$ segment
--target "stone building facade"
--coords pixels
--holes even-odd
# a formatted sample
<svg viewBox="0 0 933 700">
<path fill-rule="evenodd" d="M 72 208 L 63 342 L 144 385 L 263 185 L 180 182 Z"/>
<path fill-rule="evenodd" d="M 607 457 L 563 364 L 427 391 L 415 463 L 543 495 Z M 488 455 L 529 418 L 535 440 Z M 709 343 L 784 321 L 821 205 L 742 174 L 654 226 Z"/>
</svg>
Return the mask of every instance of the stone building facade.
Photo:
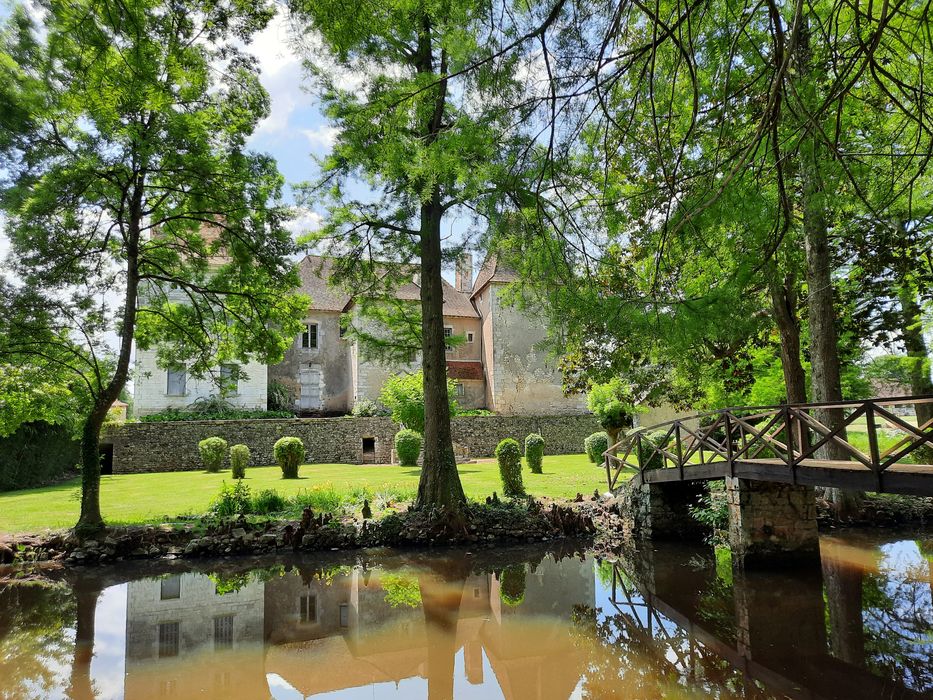
<svg viewBox="0 0 933 700">
<path fill-rule="evenodd" d="M 454 285 L 444 281 L 444 312 L 445 334 L 464 339 L 460 344 L 452 344 L 448 352 L 448 375 L 455 381 L 458 404 L 467 409 L 485 408 L 502 415 L 578 414 L 586 411 L 585 396 L 563 396 L 559 369 L 541 346 L 545 332 L 543 324 L 509 304 L 503 289 L 516 278 L 493 257 L 487 259 L 474 277 L 472 256 L 466 253 L 458 263 Z M 416 371 L 420 366 L 420 353 L 413 354 L 408 364 L 387 363 L 373 356 L 341 329 L 349 323 L 370 332 L 352 295 L 330 284 L 334 259 L 306 255 L 299 265 L 302 292 L 312 298 L 302 332 L 294 341 L 279 364 L 267 367 L 256 363 L 241 368 L 246 376 L 226 399 L 240 408 L 264 408 L 270 380 L 285 386 L 292 394 L 294 409 L 301 415 L 335 415 L 349 412 L 358 401 L 378 399 L 384 382 L 391 374 Z M 139 351 L 136 356 L 135 411 L 138 417 L 172 407 L 184 407 L 201 397 L 219 393 L 222 368 L 211 379 L 196 381 L 157 366 L 154 351 Z M 410 282 L 397 289 L 396 298 L 417 305 L 421 292 L 416 273 Z"/>
</svg>

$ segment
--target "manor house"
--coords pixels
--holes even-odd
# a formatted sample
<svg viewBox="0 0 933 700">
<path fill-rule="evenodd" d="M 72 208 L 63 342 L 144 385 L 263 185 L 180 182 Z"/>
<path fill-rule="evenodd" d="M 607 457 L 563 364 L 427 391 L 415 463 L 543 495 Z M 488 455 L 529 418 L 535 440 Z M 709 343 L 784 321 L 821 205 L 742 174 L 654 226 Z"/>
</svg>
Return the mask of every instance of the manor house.
<svg viewBox="0 0 933 700">
<path fill-rule="evenodd" d="M 157 367 L 154 350 L 136 352 L 135 411 L 137 417 L 172 407 L 183 408 L 199 398 L 219 394 L 219 384 L 227 385 L 226 400 L 239 407 L 265 409 L 269 382 L 275 380 L 290 389 L 296 412 L 306 415 L 346 414 L 361 400 L 377 400 L 384 382 L 390 374 L 417 370 L 420 366 L 420 353 L 414 354 L 408 364 L 391 364 L 372 356 L 356 341 L 342 333 L 341 317 L 348 314 L 352 324 L 364 324 L 353 296 L 328 283 L 334 260 L 309 254 L 300 263 L 301 291 L 312 299 L 302 329 L 280 363 L 269 367 L 255 362 L 241 367 L 247 377 L 232 387 L 229 378 L 234 367 L 219 367 L 215 379 L 190 379 L 183 368 L 165 370 Z M 563 396 L 559 369 L 540 345 L 545 335 L 544 323 L 509 304 L 502 291 L 516 276 L 490 255 L 475 274 L 471 254 L 465 253 L 457 263 L 454 285 L 444 280 L 444 307 L 445 335 L 462 338 L 462 342 L 449 345 L 447 357 L 448 375 L 456 383 L 456 399 L 463 409 L 483 408 L 505 415 L 580 414 L 587 409 L 584 395 Z M 421 291 L 416 274 L 395 292 L 400 299 L 418 303 Z"/>
</svg>

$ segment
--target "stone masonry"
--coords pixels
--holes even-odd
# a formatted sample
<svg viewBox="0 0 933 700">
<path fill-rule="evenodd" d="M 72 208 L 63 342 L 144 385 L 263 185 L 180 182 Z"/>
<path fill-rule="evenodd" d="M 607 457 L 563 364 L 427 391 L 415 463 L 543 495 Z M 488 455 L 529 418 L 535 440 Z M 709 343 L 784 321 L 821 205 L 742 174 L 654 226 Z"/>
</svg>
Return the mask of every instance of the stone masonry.
<svg viewBox="0 0 933 700">
<path fill-rule="evenodd" d="M 399 427 L 388 417 L 357 418 L 328 418 L 130 423 L 110 428 L 102 438 L 102 443 L 113 445 L 113 472 L 118 473 L 194 470 L 203 469 L 197 446 L 199 441 L 212 436 L 222 437 L 231 445 L 241 443 L 251 448 L 251 466 L 274 464 L 273 445 L 280 437 L 293 436 L 301 438 L 306 446 L 308 463 L 363 463 L 363 439 L 372 439 L 376 463 L 390 463 L 394 435 Z M 584 437 L 600 429 L 593 415 L 570 416 L 465 416 L 452 419 L 453 440 L 473 457 L 491 457 L 499 441 L 509 436 L 522 442 L 528 433 L 539 432 L 545 438 L 546 454 L 582 453 Z"/>
<path fill-rule="evenodd" d="M 635 487 L 625 486 L 620 492 L 626 517 L 625 528 L 632 534 L 646 538 L 691 541 L 702 541 L 710 532 L 710 528 L 702 524 L 691 515 L 689 508 L 697 504 L 704 490 L 702 482 L 669 482 L 656 484 L 641 484 Z"/>
<path fill-rule="evenodd" d="M 804 561 L 818 558 L 819 552 L 815 494 L 812 487 L 736 478 L 725 478 L 729 507 L 729 537 L 734 560 L 738 564 L 750 566 L 778 566 L 797 561 Z"/>
</svg>

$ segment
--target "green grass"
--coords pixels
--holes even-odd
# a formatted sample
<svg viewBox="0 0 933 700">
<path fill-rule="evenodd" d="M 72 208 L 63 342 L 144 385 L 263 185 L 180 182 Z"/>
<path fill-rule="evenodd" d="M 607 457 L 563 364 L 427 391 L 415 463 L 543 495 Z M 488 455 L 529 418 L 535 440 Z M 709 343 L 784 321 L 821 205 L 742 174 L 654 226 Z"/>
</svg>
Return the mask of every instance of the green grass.
<svg viewBox="0 0 933 700">
<path fill-rule="evenodd" d="M 104 476 L 101 485 L 101 506 L 104 517 L 110 524 L 133 524 L 159 522 L 181 515 L 204 513 L 224 482 L 233 483 L 229 470 L 214 474 L 203 472 L 177 472 Z M 301 466 L 298 480 L 282 480 L 279 467 L 256 467 L 248 469 L 246 483 L 254 494 L 269 487 L 287 498 L 315 486 L 330 485 L 348 492 L 355 488 L 367 487 L 375 491 L 386 488 L 411 491 L 417 488 L 420 468 L 383 465 L 314 464 Z M 58 485 L 20 491 L 0 493 L 0 532 L 10 533 L 29 532 L 73 526 L 79 511 L 79 480 L 75 479 Z M 573 497 L 579 492 L 589 496 L 595 489 L 606 490 L 605 473 L 602 465 L 592 465 L 584 454 L 544 457 L 543 474 L 533 474 L 524 468 L 523 475 L 526 490 L 534 496 Z M 496 461 L 483 461 L 460 465 L 459 470 L 467 497 L 482 500 L 494 491 L 502 493 Z"/>
</svg>

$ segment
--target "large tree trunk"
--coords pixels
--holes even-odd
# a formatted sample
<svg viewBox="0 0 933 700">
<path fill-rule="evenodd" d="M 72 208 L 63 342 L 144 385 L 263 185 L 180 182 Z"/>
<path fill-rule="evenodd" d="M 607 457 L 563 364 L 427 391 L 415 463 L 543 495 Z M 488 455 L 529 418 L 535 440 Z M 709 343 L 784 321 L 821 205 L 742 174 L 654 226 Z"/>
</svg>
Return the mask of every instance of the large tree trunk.
<svg viewBox="0 0 933 700">
<path fill-rule="evenodd" d="M 821 167 L 830 160 L 816 132 L 816 125 L 807 120 L 800 148 L 800 170 L 802 181 L 802 210 L 807 274 L 810 339 L 811 381 L 813 401 L 819 403 L 841 401 L 842 395 L 832 276 L 832 263 L 829 239 L 827 213 L 827 195 L 821 175 Z M 799 41 L 797 60 L 802 83 L 800 91 L 804 101 L 804 108 L 810 111 L 818 103 L 815 86 L 820 67 L 813 65 L 807 21 L 804 17 Z M 831 488 L 829 494 L 839 516 L 849 516 L 858 509 L 860 493 Z M 838 436 L 845 441 L 844 414 L 840 408 L 814 409 L 813 416 L 831 430 L 839 430 Z M 820 459 L 845 461 L 850 458 L 845 448 L 834 441 L 830 441 L 817 452 Z"/>
<path fill-rule="evenodd" d="M 96 585 L 78 582 L 75 592 L 77 607 L 77 615 L 74 652 L 69 685 L 65 696 L 71 700 L 92 700 L 96 697 L 91 676 L 91 664 L 94 653 L 96 611 L 100 590 Z"/>
<path fill-rule="evenodd" d="M 857 667 L 864 666 L 865 648 L 864 628 L 862 616 L 863 599 L 862 592 L 863 568 L 830 557 L 823 560 L 822 565 L 828 612 L 830 650 L 833 656 Z"/>
<path fill-rule="evenodd" d="M 769 280 L 769 291 L 774 319 L 779 333 L 782 369 L 785 383 L 787 403 L 806 403 L 806 378 L 800 355 L 800 326 L 797 313 L 796 281 L 790 273 L 781 281 L 775 265 Z"/>
</svg>

